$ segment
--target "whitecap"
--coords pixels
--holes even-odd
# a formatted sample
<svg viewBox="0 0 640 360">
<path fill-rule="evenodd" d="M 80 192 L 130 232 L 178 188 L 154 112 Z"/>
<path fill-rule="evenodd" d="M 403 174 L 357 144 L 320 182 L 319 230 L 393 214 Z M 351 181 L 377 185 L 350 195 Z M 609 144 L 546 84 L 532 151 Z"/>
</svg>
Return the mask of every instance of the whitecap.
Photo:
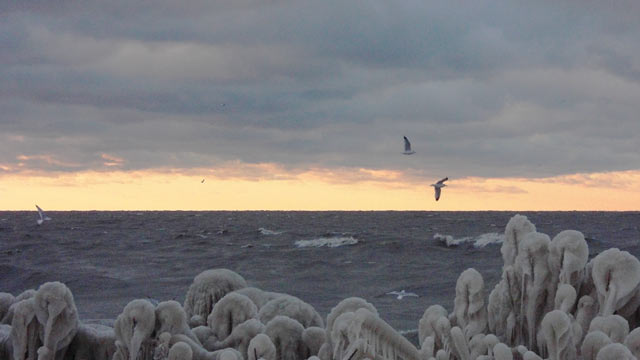
<svg viewBox="0 0 640 360">
<path fill-rule="evenodd" d="M 314 239 L 306 240 L 299 240 L 294 243 L 298 247 L 322 247 L 324 246 L 333 248 L 347 245 L 353 245 L 358 243 L 358 240 L 351 236 L 347 237 L 322 237 Z"/>
<path fill-rule="evenodd" d="M 446 245 L 448 247 L 461 245 L 459 244 L 466 242 L 471 238 L 467 237 L 455 239 L 452 235 L 445 235 L 438 233 L 436 233 L 433 237 L 433 239 Z"/>
<path fill-rule="evenodd" d="M 404 336 L 408 335 L 417 334 L 419 330 L 417 329 L 407 329 L 403 330 L 399 330 L 399 333 Z"/>
<path fill-rule="evenodd" d="M 505 237 L 504 233 L 498 233 L 492 232 L 494 233 L 486 233 L 479 236 L 475 238 L 474 243 L 474 247 L 478 247 L 477 248 L 492 244 L 500 244 L 504 241 Z"/>
<path fill-rule="evenodd" d="M 456 238 L 451 235 L 445 235 L 437 233 L 433 236 L 434 240 L 438 241 L 446 245 L 447 247 L 458 246 L 464 243 L 473 243 L 473 246 L 477 248 L 481 248 L 491 244 L 501 244 L 504 240 L 505 236 L 501 233 L 494 233 L 485 233 L 475 237 L 471 236 Z"/>
<path fill-rule="evenodd" d="M 283 231 L 278 231 L 270 230 L 262 227 L 258 229 L 258 232 L 262 235 L 278 235 L 283 233 Z"/>
</svg>

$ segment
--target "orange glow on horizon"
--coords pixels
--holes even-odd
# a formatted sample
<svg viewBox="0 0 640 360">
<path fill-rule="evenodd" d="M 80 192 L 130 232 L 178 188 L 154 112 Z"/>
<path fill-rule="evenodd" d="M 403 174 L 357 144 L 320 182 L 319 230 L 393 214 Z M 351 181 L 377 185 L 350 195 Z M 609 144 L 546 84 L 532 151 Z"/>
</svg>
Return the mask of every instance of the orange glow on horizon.
<svg viewBox="0 0 640 360">
<path fill-rule="evenodd" d="M 451 179 L 443 190 L 441 201 L 435 202 L 430 183 L 398 171 L 371 169 L 326 169 L 320 168 L 303 171 L 289 170 L 275 164 L 233 165 L 212 169 L 163 169 L 132 171 L 88 171 L 64 173 L 0 173 L 0 210 L 33 210 L 36 203 L 48 210 L 445 210 L 586 210 L 629 211 L 640 210 L 640 170 L 602 173 L 578 174 L 537 179 L 517 178 L 473 178 Z M 104 160 L 120 164 L 117 158 L 110 158 L 105 153 Z"/>
</svg>

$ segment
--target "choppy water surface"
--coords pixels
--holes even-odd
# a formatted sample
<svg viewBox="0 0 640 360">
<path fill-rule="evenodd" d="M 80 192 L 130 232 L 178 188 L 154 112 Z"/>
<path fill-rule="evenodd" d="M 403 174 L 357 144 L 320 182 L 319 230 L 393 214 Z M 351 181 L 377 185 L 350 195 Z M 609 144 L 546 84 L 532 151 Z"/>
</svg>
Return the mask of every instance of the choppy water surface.
<svg viewBox="0 0 640 360">
<path fill-rule="evenodd" d="M 159 300 L 175 299 L 181 302 L 194 277 L 205 269 L 228 268 L 242 275 L 249 284 L 266 290 L 289 293 L 313 305 L 323 318 L 342 298 L 360 296 L 375 305 L 383 319 L 399 330 L 416 329 L 419 318 L 429 305 L 439 303 L 452 311 L 456 279 L 465 268 L 473 267 L 484 276 L 486 296 L 500 278 L 502 263 L 500 247 L 506 223 L 516 212 L 48 212 L 52 220 L 38 227 L 35 212 L 0 212 L 0 291 L 18 293 L 52 280 L 64 282 L 72 291 L 82 319 L 114 319 L 131 299 L 149 297 Z M 552 238 L 561 230 L 572 229 L 582 231 L 588 239 L 591 256 L 609 247 L 618 247 L 638 256 L 640 252 L 640 212 L 523 212 L 538 228 Z M 403 289 L 421 296 L 398 299 L 385 293 Z"/>
</svg>

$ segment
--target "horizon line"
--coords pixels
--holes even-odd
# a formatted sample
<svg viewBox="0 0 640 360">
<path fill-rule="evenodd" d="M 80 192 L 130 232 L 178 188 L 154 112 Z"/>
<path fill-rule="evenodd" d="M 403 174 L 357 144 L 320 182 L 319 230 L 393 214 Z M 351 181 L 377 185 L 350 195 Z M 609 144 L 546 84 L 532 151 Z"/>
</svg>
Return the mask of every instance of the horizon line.
<svg viewBox="0 0 640 360">
<path fill-rule="evenodd" d="M 632 213 L 636 212 L 640 213 L 640 209 L 636 210 L 544 210 L 516 210 L 512 209 L 500 210 L 493 209 L 483 210 L 417 210 L 406 209 L 404 210 L 392 209 L 363 209 L 359 210 L 339 209 L 322 209 L 318 210 L 300 209 L 213 209 L 209 210 L 195 209 L 103 209 L 99 209 L 81 210 L 77 209 L 69 210 L 65 210 L 47 209 L 46 212 L 599 212 L 622 213 L 620 212 Z M 0 212 L 33 212 L 38 210 L 22 209 L 0 209 Z"/>
</svg>

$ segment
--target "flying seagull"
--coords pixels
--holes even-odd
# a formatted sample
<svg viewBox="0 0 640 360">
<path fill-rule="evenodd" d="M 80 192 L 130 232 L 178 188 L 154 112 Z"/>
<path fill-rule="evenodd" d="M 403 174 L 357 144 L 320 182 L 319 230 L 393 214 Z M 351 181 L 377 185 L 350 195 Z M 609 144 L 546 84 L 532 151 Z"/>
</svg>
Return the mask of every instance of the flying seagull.
<svg viewBox="0 0 640 360">
<path fill-rule="evenodd" d="M 40 218 L 38 219 L 37 220 L 37 224 L 40 225 L 45 221 L 48 221 L 52 219 L 48 217 L 40 207 L 36 204 L 36 207 Z"/>
<path fill-rule="evenodd" d="M 448 180 L 448 177 L 446 177 L 433 184 L 429 185 L 432 186 L 433 186 L 435 191 L 435 200 L 438 201 L 440 197 L 441 193 L 441 188 L 445 187 L 446 185 L 443 183 Z"/>
<path fill-rule="evenodd" d="M 404 140 L 404 144 L 405 150 L 402 154 L 406 155 L 410 155 L 415 153 L 415 151 L 412 151 L 411 146 L 411 144 L 406 136 L 403 136 Z"/>
<path fill-rule="evenodd" d="M 400 300 L 404 297 L 411 296 L 418 297 L 418 295 L 414 293 L 408 292 L 404 291 L 406 290 L 404 290 L 398 291 L 393 291 L 386 294 L 389 295 L 393 295 L 397 296 L 397 299 Z"/>
</svg>

